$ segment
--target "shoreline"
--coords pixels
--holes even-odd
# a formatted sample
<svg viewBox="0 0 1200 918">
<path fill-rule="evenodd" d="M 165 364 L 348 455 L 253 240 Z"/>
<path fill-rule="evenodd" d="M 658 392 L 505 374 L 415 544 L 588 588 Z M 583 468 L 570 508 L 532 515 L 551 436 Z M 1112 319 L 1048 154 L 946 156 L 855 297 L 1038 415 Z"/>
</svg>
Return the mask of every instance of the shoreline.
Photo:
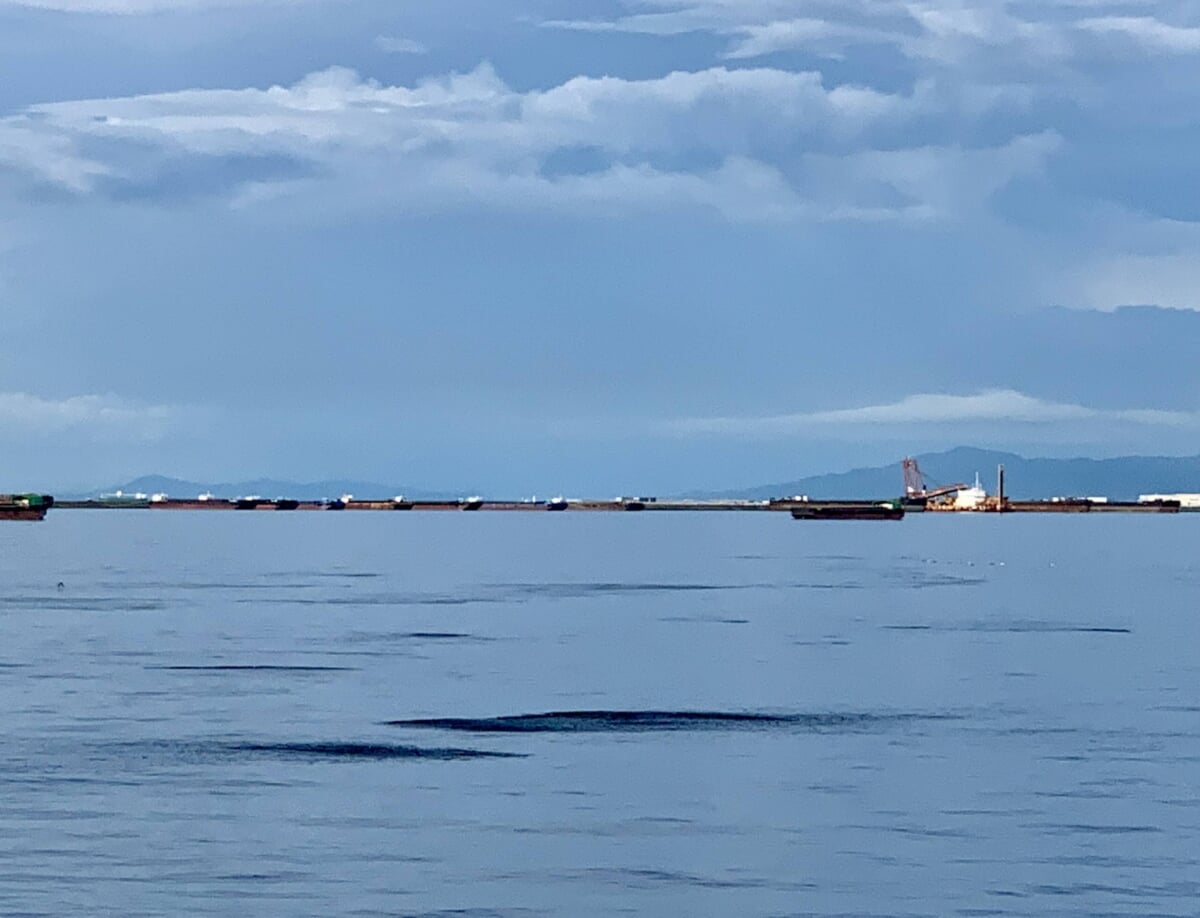
<svg viewBox="0 0 1200 918">
<path fill-rule="evenodd" d="M 591 499 L 542 502 L 511 500 L 347 500 L 177 499 L 158 500 L 63 500 L 54 502 L 54 510 L 140 510 L 212 512 L 306 512 L 317 511 L 350 512 L 726 512 L 789 512 L 798 508 L 857 508 L 897 504 L 895 500 L 667 500 L 652 498 Z M 1142 502 L 1103 502 L 1079 500 L 1006 500 L 1001 506 L 994 500 L 973 510 L 948 507 L 905 507 L 906 513 L 964 514 L 968 515 L 1025 513 L 1054 514 L 1114 513 L 1167 514 L 1194 512 L 1174 501 Z"/>
</svg>

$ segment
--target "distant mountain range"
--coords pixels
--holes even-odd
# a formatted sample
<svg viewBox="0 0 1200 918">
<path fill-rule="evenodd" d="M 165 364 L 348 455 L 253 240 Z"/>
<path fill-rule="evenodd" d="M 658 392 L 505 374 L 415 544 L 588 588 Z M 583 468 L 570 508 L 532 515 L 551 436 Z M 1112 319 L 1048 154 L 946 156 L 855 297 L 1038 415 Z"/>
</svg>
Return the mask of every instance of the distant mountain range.
<svg viewBox="0 0 1200 918">
<path fill-rule="evenodd" d="M 1060 496 L 1104 496 L 1118 500 L 1133 500 L 1145 493 L 1200 492 L 1200 456 L 1178 457 L 1123 457 L 1097 460 L 1082 458 L 1068 459 L 1026 458 L 1010 453 L 963 447 L 916 457 L 930 487 L 941 484 L 973 483 L 977 472 L 989 493 L 995 490 L 997 465 L 1005 465 L 1007 495 L 1017 499 L 1033 499 Z M 893 497 L 904 492 L 900 459 L 885 466 L 814 476 L 786 482 L 735 489 L 704 496 L 764 498 L 803 494 L 816 499 Z"/>
<path fill-rule="evenodd" d="M 987 491 L 994 491 L 997 465 L 1005 465 L 1007 494 L 1019 500 L 1061 496 L 1104 496 L 1120 500 L 1132 500 L 1145 493 L 1200 492 L 1200 457 L 1122 457 L 1098 460 L 1081 458 L 1071 459 L 1026 458 L 1005 452 L 962 447 L 943 452 L 924 454 L 916 457 L 929 485 L 972 483 L 978 472 Z M 362 481 L 333 480 L 305 483 L 268 479 L 237 482 L 205 483 L 158 476 L 148 476 L 88 494 L 62 496 L 68 498 L 96 497 L 101 493 L 165 493 L 174 497 L 190 497 L 209 492 L 219 497 L 256 495 L 267 498 L 288 497 L 303 500 L 333 498 L 348 493 L 362 499 L 386 499 L 399 494 L 418 499 L 452 499 L 466 495 L 459 492 L 435 492 Z M 685 495 L 690 497 L 762 499 L 800 494 L 819 499 L 894 497 L 903 492 L 900 458 L 892 464 L 814 476 L 786 482 Z"/>
<path fill-rule="evenodd" d="M 301 500 L 333 499 L 347 493 L 361 499 L 387 499 L 400 494 L 413 498 L 431 500 L 457 498 L 465 495 L 407 489 L 400 486 L 349 480 L 330 480 L 306 483 L 269 479 L 233 482 L 204 483 L 155 475 L 151 475 L 86 494 L 62 496 L 68 499 L 90 498 L 119 491 L 125 494 L 143 493 L 149 495 L 163 493 L 173 497 L 195 497 L 206 492 L 224 498 L 254 495 L 270 499 L 285 497 Z"/>
</svg>

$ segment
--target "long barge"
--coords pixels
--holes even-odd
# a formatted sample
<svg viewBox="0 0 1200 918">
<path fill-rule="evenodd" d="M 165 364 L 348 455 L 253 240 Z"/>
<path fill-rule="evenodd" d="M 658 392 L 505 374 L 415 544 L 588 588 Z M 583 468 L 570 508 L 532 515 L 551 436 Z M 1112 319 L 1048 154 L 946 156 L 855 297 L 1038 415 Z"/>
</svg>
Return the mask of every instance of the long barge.
<svg viewBox="0 0 1200 918">
<path fill-rule="evenodd" d="M 1010 500 L 1001 508 L 1001 512 L 1010 513 L 1165 513 L 1173 514 L 1181 512 L 1181 502 L 1176 500 L 1138 501 L 1096 501 L 1084 499 L 1053 499 L 1037 501 Z"/>
<path fill-rule="evenodd" d="M 898 499 L 890 501 L 793 501 L 788 508 L 793 520 L 863 520 L 898 521 L 904 518 L 905 510 Z"/>
</svg>

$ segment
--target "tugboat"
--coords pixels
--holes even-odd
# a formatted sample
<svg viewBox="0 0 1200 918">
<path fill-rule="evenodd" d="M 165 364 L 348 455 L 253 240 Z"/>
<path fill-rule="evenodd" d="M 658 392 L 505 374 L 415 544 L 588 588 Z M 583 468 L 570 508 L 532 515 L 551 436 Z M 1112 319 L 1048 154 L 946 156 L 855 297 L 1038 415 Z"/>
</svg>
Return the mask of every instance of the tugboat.
<svg viewBox="0 0 1200 918">
<path fill-rule="evenodd" d="M 568 500 L 561 496 L 558 496 L 551 499 L 546 502 L 545 506 L 548 511 L 565 511 L 568 507 Z"/>
<path fill-rule="evenodd" d="M 413 501 L 409 500 L 403 495 L 396 495 L 392 500 L 392 509 L 397 510 L 412 510 L 414 505 Z"/>
<path fill-rule="evenodd" d="M 16 494 L 14 495 L 0 495 L 0 520 L 43 520 L 50 507 L 55 503 L 52 495 L 32 494 Z"/>
<path fill-rule="evenodd" d="M 481 509 L 483 505 L 483 501 L 482 497 L 476 496 L 471 496 L 464 499 L 460 500 L 459 505 L 462 510 L 473 511 Z"/>
</svg>

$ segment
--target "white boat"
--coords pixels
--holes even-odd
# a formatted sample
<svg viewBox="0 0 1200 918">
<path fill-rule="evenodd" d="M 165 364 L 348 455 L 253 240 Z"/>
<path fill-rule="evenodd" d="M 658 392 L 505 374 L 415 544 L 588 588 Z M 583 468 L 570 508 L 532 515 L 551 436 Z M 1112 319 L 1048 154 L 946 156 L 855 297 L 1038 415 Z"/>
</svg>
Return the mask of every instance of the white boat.
<svg viewBox="0 0 1200 918">
<path fill-rule="evenodd" d="M 956 495 L 953 505 L 955 510 L 977 510 L 982 509 L 988 496 L 986 491 L 982 488 L 978 473 L 976 473 L 975 482 L 972 487 L 959 490 Z"/>
</svg>

